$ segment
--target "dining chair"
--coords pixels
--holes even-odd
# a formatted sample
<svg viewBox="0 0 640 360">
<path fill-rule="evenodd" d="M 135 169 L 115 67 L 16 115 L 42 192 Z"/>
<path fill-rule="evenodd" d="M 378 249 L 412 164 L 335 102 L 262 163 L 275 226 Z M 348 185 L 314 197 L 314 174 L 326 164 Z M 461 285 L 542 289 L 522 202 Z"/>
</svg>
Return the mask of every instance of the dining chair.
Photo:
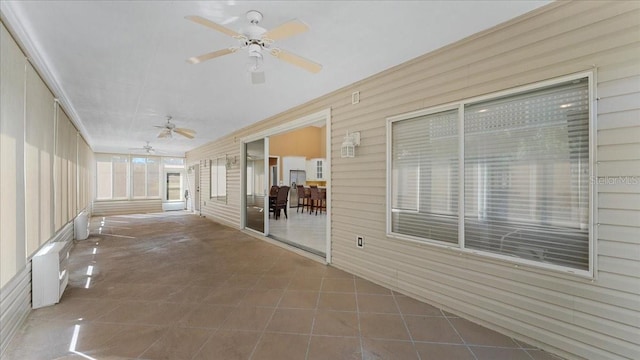
<svg viewBox="0 0 640 360">
<path fill-rule="evenodd" d="M 287 210 L 288 204 L 288 200 L 289 186 L 279 186 L 278 191 L 275 201 L 274 214 L 276 219 L 279 219 L 281 210 L 284 210 L 285 218 L 289 219 L 288 218 Z"/>
<path fill-rule="evenodd" d="M 298 200 L 297 207 L 297 212 L 298 212 L 301 205 L 304 214 L 304 210 L 305 206 L 310 206 L 309 199 L 310 199 L 310 195 L 308 189 L 307 189 L 302 185 L 297 185 Z"/>
</svg>

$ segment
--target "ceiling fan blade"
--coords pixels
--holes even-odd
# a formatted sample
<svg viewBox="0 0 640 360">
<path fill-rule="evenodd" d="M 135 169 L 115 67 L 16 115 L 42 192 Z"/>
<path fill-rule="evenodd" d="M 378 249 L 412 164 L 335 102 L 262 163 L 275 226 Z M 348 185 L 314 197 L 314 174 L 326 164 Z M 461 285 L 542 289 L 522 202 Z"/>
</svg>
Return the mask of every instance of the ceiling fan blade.
<svg viewBox="0 0 640 360">
<path fill-rule="evenodd" d="M 195 136 L 195 131 L 188 129 L 181 128 L 177 128 L 173 130 L 176 133 L 186 137 L 190 139 L 193 139 Z"/>
<path fill-rule="evenodd" d="M 163 129 L 166 128 L 166 125 L 153 125 L 154 127 Z"/>
<path fill-rule="evenodd" d="M 309 27 L 304 23 L 297 19 L 295 19 L 288 22 L 282 24 L 266 32 L 262 35 L 262 39 L 266 39 L 274 41 L 289 37 L 308 31 Z"/>
<path fill-rule="evenodd" d="M 224 49 L 212 52 L 195 57 L 191 57 L 186 61 L 192 64 L 197 64 L 204 61 L 232 53 L 238 50 L 236 49 L 238 48 L 227 48 L 229 49 Z"/>
<path fill-rule="evenodd" d="M 279 59 L 299 67 L 313 73 L 318 73 L 322 69 L 322 65 L 319 64 L 295 54 L 276 48 L 275 48 L 270 51 L 271 54 Z"/>
<path fill-rule="evenodd" d="M 222 25 L 216 23 L 212 21 L 199 16 L 192 15 L 184 17 L 189 20 L 202 25 L 218 31 L 223 33 L 232 37 L 240 37 L 244 36 L 235 31 L 228 28 Z"/>
<path fill-rule="evenodd" d="M 158 138 L 164 138 L 171 137 L 171 130 L 167 129 L 165 129 L 158 134 Z"/>
</svg>

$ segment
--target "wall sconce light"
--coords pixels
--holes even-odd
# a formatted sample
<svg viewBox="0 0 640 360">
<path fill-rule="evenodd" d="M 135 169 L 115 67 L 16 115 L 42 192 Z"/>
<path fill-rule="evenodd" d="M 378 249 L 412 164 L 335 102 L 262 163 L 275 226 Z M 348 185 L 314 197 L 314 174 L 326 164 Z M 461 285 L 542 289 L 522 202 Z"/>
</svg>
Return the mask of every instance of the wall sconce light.
<svg viewBox="0 0 640 360">
<path fill-rule="evenodd" d="M 355 157 L 355 147 L 360 145 L 360 132 L 354 132 L 350 134 L 347 130 L 347 133 L 345 137 L 341 147 L 341 158 L 351 158 Z"/>
</svg>

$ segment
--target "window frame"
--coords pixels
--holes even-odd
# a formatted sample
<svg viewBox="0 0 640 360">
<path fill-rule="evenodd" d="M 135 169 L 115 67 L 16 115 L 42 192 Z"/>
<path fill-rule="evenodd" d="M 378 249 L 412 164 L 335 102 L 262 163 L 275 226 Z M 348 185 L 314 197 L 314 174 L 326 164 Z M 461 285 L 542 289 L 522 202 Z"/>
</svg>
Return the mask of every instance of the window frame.
<svg viewBox="0 0 640 360">
<path fill-rule="evenodd" d="M 157 156 L 141 155 L 132 155 L 129 157 L 130 169 L 130 173 L 129 177 L 130 185 L 130 197 L 132 200 L 157 199 L 163 198 L 159 190 L 158 194 L 152 195 L 149 194 L 149 159 L 155 161 L 158 167 L 158 172 L 156 179 L 160 190 L 162 180 L 161 171 L 162 158 Z M 144 162 L 137 164 L 144 164 L 144 195 L 136 195 L 134 190 L 135 190 L 136 175 L 134 169 L 134 159 L 144 159 Z"/>
<path fill-rule="evenodd" d="M 209 160 L 209 198 L 215 200 L 226 203 L 227 199 L 228 175 L 227 166 L 228 160 L 226 155 L 224 156 L 220 156 L 213 159 Z M 220 188 L 218 179 L 221 179 L 221 174 L 218 173 L 218 169 L 222 168 L 224 173 L 223 175 L 225 184 L 224 189 L 224 194 L 220 194 Z M 213 184 L 214 166 L 216 170 L 216 187 L 215 195 L 214 193 Z"/>
<path fill-rule="evenodd" d="M 516 267 L 522 265 L 532 268 L 564 273 L 590 279 L 594 279 L 597 273 L 595 238 L 597 240 L 597 180 L 596 156 L 597 114 L 596 74 L 595 70 L 582 72 L 536 82 L 454 102 L 388 117 L 386 119 L 386 206 L 385 210 L 387 238 L 402 240 L 451 251 L 463 255 L 470 255 Z M 584 270 L 556 264 L 527 259 L 465 247 L 464 229 L 465 209 L 465 163 L 464 108 L 468 105 L 532 91 L 546 87 L 586 78 L 588 86 L 589 146 L 589 188 L 588 193 L 589 203 L 587 228 L 589 232 L 588 241 L 588 269 Z M 394 123 L 419 117 L 447 111 L 457 108 L 458 114 L 458 188 L 458 240 L 457 244 L 394 232 L 392 230 L 392 201 L 393 187 L 392 158 L 393 142 L 392 129 Z"/>
</svg>

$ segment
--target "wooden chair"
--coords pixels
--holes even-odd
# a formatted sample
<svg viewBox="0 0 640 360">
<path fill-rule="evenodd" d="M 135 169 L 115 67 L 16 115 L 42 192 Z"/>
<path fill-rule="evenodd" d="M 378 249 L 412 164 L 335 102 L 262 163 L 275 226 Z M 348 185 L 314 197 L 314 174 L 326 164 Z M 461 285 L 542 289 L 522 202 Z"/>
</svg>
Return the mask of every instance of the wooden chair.
<svg viewBox="0 0 640 360">
<path fill-rule="evenodd" d="M 272 185 L 269 192 L 269 213 L 274 213 L 274 217 L 275 215 L 275 207 L 276 199 L 278 192 L 278 186 L 276 185 Z"/>
<path fill-rule="evenodd" d="M 297 185 L 298 200 L 297 207 L 297 212 L 298 212 L 301 205 L 304 213 L 304 210 L 305 206 L 310 206 L 310 201 L 309 203 L 310 195 L 306 188 L 302 185 Z"/>
<path fill-rule="evenodd" d="M 279 187 L 275 202 L 274 211 L 275 219 L 279 219 L 281 210 L 284 210 L 285 218 L 289 219 L 288 218 L 287 210 L 288 204 L 288 197 L 289 189 L 288 185 Z"/>
<path fill-rule="evenodd" d="M 318 208 L 323 206 L 322 205 L 322 197 L 320 191 L 317 186 L 311 186 L 310 189 L 310 209 L 309 213 L 313 212 L 315 208 L 315 214 L 317 215 Z"/>
</svg>

